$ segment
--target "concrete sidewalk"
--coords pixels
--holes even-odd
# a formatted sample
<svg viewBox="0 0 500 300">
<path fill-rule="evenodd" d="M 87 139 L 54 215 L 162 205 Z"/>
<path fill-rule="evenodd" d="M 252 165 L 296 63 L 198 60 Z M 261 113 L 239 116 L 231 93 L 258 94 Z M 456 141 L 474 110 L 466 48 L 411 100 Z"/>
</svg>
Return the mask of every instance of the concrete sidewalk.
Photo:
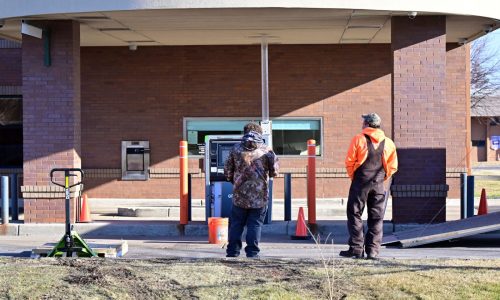
<svg viewBox="0 0 500 300">
<path fill-rule="evenodd" d="M 208 227 L 205 222 L 198 221 L 189 223 L 188 225 L 182 226 L 177 222 L 173 221 L 121 221 L 117 220 L 113 221 L 86 223 L 78 223 L 74 224 L 74 229 L 82 235 L 97 237 L 103 237 L 114 236 L 127 238 L 132 237 L 143 237 L 147 238 L 193 236 L 208 236 Z M 5 226 L 0 226 L 1 230 L 0 235 L 19 236 L 41 236 L 62 235 L 64 232 L 64 224 L 36 224 L 12 223 Z M 263 225 L 263 235 L 280 235 L 289 236 L 295 233 L 296 221 L 274 221 L 270 224 Z M 317 221 L 319 233 L 324 236 L 329 235 L 347 235 L 346 221 L 327 220 L 329 221 Z M 384 222 L 384 233 L 388 234 L 396 230 L 419 227 L 424 225 L 401 225 L 395 226 L 390 222 Z"/>
</svg>

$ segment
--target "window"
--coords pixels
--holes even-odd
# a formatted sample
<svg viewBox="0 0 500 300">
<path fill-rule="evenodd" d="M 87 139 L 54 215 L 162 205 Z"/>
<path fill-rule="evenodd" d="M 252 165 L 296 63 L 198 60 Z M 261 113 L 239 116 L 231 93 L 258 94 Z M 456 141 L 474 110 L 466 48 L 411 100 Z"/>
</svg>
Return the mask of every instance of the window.
<svg viewBox="0 0 500 300">
<path fill-rule="evenodd" d="M 477 147 L 485 147 L 486 143 L 486 141 L 484 140 L 472 140 L 472 146 Z"/>
<path fill-rule="evenodd" d="M 307 155 L 307 140 L 312 139 L 316 140 L 316 155 L 321 156 L 321 120 L 297 119 L 278 119 L 273 121 L 272 125 L 273 137 L 273 150 L 279 155 Z"/>
<path fill-rule="evenodd" d="M 22 167 L 23 161 L 23 150 L 22 115 L 22 100 L 20 96 L 0 96 L 0 167 L 5 168 Z"/>
<path fill-rule="evenodd" d="M 316 155 L 321 156 L 321 118 L 280 118 L 272 120 L 273 136 L 273 149 L 278 155 L 290 156 L 307 155 L 307 140 L 312 139 L 316 140 Z M 204 155 L 204 140 L 206 135 L 228 134 L 229 135 L 243 135 L 243 126 L 249 122 L 257 122 L 261 121 L 249 118 L 241 119 L 208 118 L 184 118 L 185 138 L 188 142 L 188 151 L 189 155 Z"/>
</svg>

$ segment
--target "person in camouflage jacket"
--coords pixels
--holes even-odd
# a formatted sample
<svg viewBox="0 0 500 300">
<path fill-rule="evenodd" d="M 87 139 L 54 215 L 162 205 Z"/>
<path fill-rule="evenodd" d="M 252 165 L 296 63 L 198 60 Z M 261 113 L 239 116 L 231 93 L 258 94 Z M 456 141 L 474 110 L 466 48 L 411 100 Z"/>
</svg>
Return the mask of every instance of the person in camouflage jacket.
<svg viewBox="0 0 500 300">
<path fill-rule="evenodd" d="M 235 146 L 231 151 L 226 161 L 224 170 L 227 180 L 233 183 L 233 191 L 231 215 L 229 221 L 229 241 L 227 249 L 227 257 L 235 257 L 239 256 L 242 245 L 241 237 L 244 227 L 247 226 L 246 244 L 245 250 L 247 257 L 258 257 L 259 249 L 258 244 L 260 240 L 261 230 L 267 210 L 267 206 L 269 197 L 268 192 L 268 178 L 277 176 L 279 167 L 278 158 L 270 148 L 263 143 L 261 126 L 252 122 L 244 126 L 244 135 L 241 143 Z"/>
</svg>

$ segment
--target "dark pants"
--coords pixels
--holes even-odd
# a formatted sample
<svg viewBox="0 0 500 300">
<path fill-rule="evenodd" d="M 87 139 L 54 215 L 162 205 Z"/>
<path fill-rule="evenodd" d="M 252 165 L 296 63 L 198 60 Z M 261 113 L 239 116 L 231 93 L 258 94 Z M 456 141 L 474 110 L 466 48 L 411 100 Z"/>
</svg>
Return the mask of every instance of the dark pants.
<svg viewBox="0 0 500 300">
<path fill-rule="evenodd" d="M 229 221 L 229 242 L 227 248 L 227 255 L 232 256 L 238 256 L 242 247 L 242 242 L 241 238 L 245 225 L 247 229 L 246 236 L 246 245 L 245 250 L 247 257 L 253 257 L 257 256 L 260 250 L 258 246 L 260 240 L 262 227 L 267 210 L 267 206 L 256 209 L 245 209 L 232 205 L 231 214 Z"/>
<path fill-rule="evenodd" d="M 354 253 L 362 253 L 364 247 L 367 254 L 375 256 L 378 255 L 383 233 L 383 222 L 385 206 L 384 201 L 384 189 L 383 182 L 375 182 L 363 183 L 355 180 L 351 184 L 347 206 L 347 223 L 350 236 L 349 241 L 349 246 Z M 367 219 L 368 230 L 364 238 L 362 214 L 366 205 L 368 208 L 368 221 Z"/>
</svg>

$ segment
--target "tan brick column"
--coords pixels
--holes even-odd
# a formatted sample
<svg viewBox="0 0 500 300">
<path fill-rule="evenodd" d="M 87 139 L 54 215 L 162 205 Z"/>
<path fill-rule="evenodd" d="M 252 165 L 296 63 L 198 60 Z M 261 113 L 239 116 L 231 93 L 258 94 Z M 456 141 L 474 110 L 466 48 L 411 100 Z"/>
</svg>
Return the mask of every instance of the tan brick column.
<svg viewBox="0 0 500 300">
<path fill-rule="evenodd" d="M 398 151 L 400 167 L 394 181 L 395 188 L 400 192 L 393 194 L 393 221 L 397 223 L 420 223 L 445 221 L 445 199 L 443 192 L 447 190 L 446 181 L 446 21 L 446 16 L 418 16 L 413 20 L 406 17 L 391 17 L 391 35 L 393 58 L 393 135 Z"/>
<path fill-rule="evenodd" d="M 470 43 L 462 46 L 455 43 L 448 43 L 446 47 L 447 51 L 446 56 L 446 97 L 447 107 L 446 111 L 447 131 L 447 182 L 450 187 L 449 198 L 460 198 L 460 181 L 459 174 L 466 172 L 470 166 L 471 137 L 470 136 L 470 55 Z"/>
<path fill-rule="evenodd" d="M 23 193 L 25 200 L 25 223 L 36 223 L 64 222 L 64 198 L 56 196 L 53 189 L 49 188 L 50 182 L 49 173 L 52 168 L 59 167 L 63 168 L 68 167 L 80 168 L 81 164 L 80 155 L 81 142 L 80 125 L 80 36 L 79 25 L 76 21 L 41 21 L 32 24 L 50 31 L 52 65 L 44 66 L 44 41 L 30 36 L 23 35 L 22 46 L 23 86 L 23 121 L 24 163 L 23 167 L 24 177 L 24 190 L 31 193 Z M 42 193 L 46 193 L 42 200 Z"/>
</svg>

